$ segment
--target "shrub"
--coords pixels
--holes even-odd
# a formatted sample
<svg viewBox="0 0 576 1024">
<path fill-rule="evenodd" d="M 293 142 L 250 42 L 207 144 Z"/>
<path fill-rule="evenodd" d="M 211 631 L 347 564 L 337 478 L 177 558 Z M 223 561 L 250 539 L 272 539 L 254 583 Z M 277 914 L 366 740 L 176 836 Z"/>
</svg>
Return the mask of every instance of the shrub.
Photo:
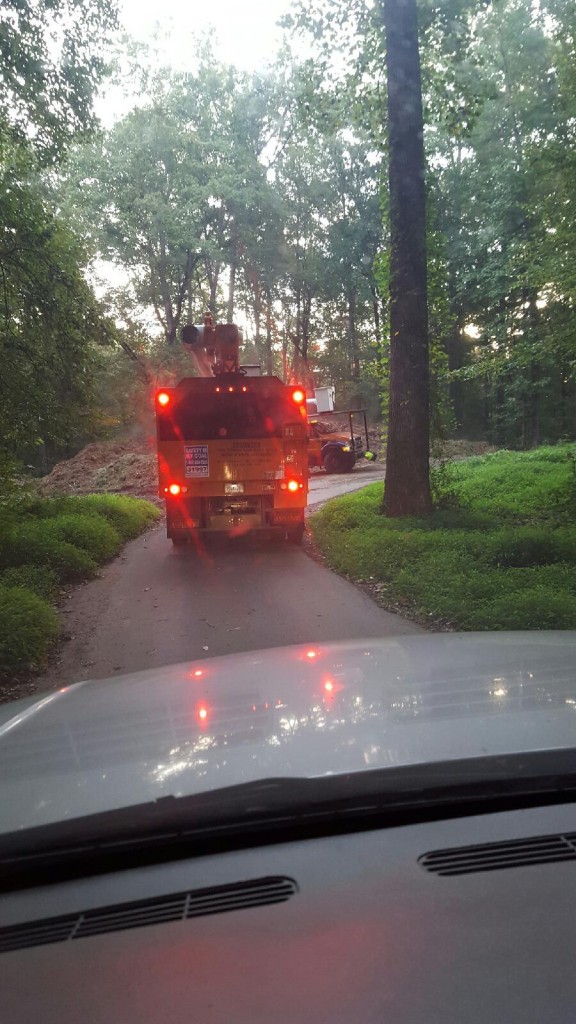
<svg viewBox="0 0 576 1024">
<path fill-rule="evenodd" d="M 558 531 L 542 527 L 519 527 L 515 529 L 504 529 L 496 531 L 487 539 L 484 554 L 485 559 L 491 563 L 503 567 L 520 567 L 543 566 L 566 561 L 576 561 L 576 537 L 566 530 Z"/>
<path fill-rule="evenodd" d="M 57 613 L 46 601 L 24 588 L 16 588 L 0 587 L 0 669 L 3 673 L 7 671 L 38 666 L 60 631 Z"/>
<path fill-rule="evenodd" d="M 46 524 L 51 534 L 61 540 L 68 542 L 85 551 L 98 563 L 104 562 L 115 554 L 121 546 L 121 539 L 117 530 L 105 519 L 99 516 L 76 513 L 59 514 Z"/>
<path fill-rule="evenodd" d="M 509 592 L 488 603 L 476 607 L 474 617 L 474 628 L 484 630 L 493 630 L 508 629 L 513 630 L 576 629 L 576 596 L 567 590 L 555 589 L 542 584 L 523 591 Z"/>
<path fill-rule="evenodd" d="M 53 600 L 58 591 L 59 582 L 57 573 L 46 566 L 23 565 L 6 569 L 0 573 L 0 586 L 7 588 L 17 587 L 24 588 L 47 600 Z"/>
<path fill-rule="evenodd" d="M 78 503 L 81 513 L 100 516 L 106 519 L 118 532 L 123 541 L 137 537 L 144 528 L 157 520 L 161 515 L 160 510 L 154 505 L 146 500 L 118 495 L 94 494 L 73 499 Z"/>
<path fill-rule="evenodd" d="M 47 565 L 56 572 L 60 581 L 71 581 L 90 577 L 96 572 L 97 564 L 88 553 L 65 541 L 61 540 L 50 531 L 50 523 L 42 520 L 23 523 L 12 531 L 2 552 L 5 567 L 17 566 L 25 564 Z"/>
</svg>

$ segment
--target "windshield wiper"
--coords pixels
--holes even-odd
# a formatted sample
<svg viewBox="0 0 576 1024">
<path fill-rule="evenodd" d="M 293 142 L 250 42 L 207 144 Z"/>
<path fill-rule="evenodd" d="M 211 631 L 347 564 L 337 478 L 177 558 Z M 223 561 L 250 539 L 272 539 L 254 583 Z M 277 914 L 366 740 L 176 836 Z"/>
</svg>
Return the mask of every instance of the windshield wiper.
<svg viewBox="0 0 576 1024">
<path fill-rule="evenodd" d="M 559 750 L 445 761 L 310 778 L 284 777 L 254 781 L 183 797 L 168 796 L 149 802 L 0 835 L 0 891 L 227 850 L 370 828 L 387 827 L 530 806 L 573 801 L 576 796 L 576 770 L 572 750 Z"/>
</svg>

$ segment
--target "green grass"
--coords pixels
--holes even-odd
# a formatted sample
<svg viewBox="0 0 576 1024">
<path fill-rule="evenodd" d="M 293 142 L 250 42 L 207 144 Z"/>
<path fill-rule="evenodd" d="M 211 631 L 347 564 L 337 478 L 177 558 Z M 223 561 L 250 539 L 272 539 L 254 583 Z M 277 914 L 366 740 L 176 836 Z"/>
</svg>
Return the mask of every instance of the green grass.
<svg viewBox="0 0 576 1024">
<path fill-rule="evenodd" d="M 144 500 L 121 496 L 100 494 L 49 499 L 21 499 L 17 496 L 0 507 L 0 678 L 38 666 L 59 632 L 58 616 L 51 604 L 63 584 L 84 580 L 94 576 L 99 566 L 115 555 L 126 541 L 136 536 L 160 516 L 159 509 Z"/>
<path fill-rule="evenodd" d="M 49 603 L 27 589 L 0 586 L 0 665 L 4 673 L 37 667 L 42 661 L 50 647 L 59 634 L 59 624 L 57 612 Z"/>
<path fill-rule="evenodd" d="M 46 499 L 39 498 L 24 504 L 20 516 L 27 516 L 36 519 L 50 519 L 66 515 L 80 515 L 105 520 L 112 525 L 124 541 L 132 539 L 140 534 L 144 528 L 159 518 L 161 512 L 147 500 L 118 495 L 93 494 L 82 496 L 68 496 Z"/>
<path fill-rule="evenodd" d="M 55 599 L 59 590 L 59 579 L 56 571 L 45 566 L 21 565 L 16 567 L 5 569 L 0 572 L 0 587 L 9 588 L 15 587 L 24 588 L 45 599 L 51 601 Z"/>
<path fill-rule="evenodd" d="M 434 489 L 440 506 L 428 520 L 389 520 L 381 516 L 382 484 L 374 484 L 361 491 L 331 501 L 312 518 L 311 525 L 316 542 L 332 567 L 356 581 L 372 583 L 388 607 L 400 607 L 421 620 L 464 630 L 576 628 L 576 478 L 574 468 L 575 445 L 562 445 L 540 448 L 528 453 L 502 452 L 465 461 L 435 472 Z"/>
</svg>

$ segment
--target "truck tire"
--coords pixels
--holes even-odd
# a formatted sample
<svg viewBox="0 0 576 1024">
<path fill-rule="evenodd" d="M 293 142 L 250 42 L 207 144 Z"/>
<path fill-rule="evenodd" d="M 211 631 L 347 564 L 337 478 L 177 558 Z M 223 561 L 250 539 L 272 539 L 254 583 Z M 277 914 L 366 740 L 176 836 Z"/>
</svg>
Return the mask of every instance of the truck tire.
<svg viewBox="0 0 576 1024">
<path fill-rule="evenodd" d="M 183 546 L 187 544 L 189 539 L 188 535 L 184 533 L 178 533 L 171 536 L 173 546 Z"/>
<path fill-rule="evenodd" d="M 297 545 L 301 545 L 303 540 L 304 531 L 305 529 L 304 524 L 301 524 L 296 527 L 292 528 L 287 531 L 287 535 L 289 543 Z"/>
<path fill-rule="evenodd" d="M 323 467 L 327 473 L 342 473 L 347 472 L 353 467 L 348 465 L 347 453 L 338 448 L 330 448 L 323 458 Z"/>
</svg>

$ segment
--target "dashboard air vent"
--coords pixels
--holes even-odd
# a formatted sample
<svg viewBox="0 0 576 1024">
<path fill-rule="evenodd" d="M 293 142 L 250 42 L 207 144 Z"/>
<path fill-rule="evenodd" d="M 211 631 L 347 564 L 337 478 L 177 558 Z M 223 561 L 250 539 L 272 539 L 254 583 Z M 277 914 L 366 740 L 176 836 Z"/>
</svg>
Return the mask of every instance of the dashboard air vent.
<svg viewBox="0 0 576 1024">
<path fill-rule="evenodd" d="M 185 920 L 196 917 L 268 905 L 288 901 L 298 890 L 296 882 L 286 877 L 268 877 L 235 884 L 209 888 L 119 904 L 64 916 L 42 919 L 24 924 L 0 928 L 0 952 L 4 952 L 152 925 Z"/>
<path fill-rule="evenodd" d="M 446 876 L 458 875 L 525 866 L 576 860 L 576 833 L 563 834 L 533 837 L 517 840 L 434 851 L 421 856 L 418 861 L 424 869 L 435 874 Z"/>
</svg>

